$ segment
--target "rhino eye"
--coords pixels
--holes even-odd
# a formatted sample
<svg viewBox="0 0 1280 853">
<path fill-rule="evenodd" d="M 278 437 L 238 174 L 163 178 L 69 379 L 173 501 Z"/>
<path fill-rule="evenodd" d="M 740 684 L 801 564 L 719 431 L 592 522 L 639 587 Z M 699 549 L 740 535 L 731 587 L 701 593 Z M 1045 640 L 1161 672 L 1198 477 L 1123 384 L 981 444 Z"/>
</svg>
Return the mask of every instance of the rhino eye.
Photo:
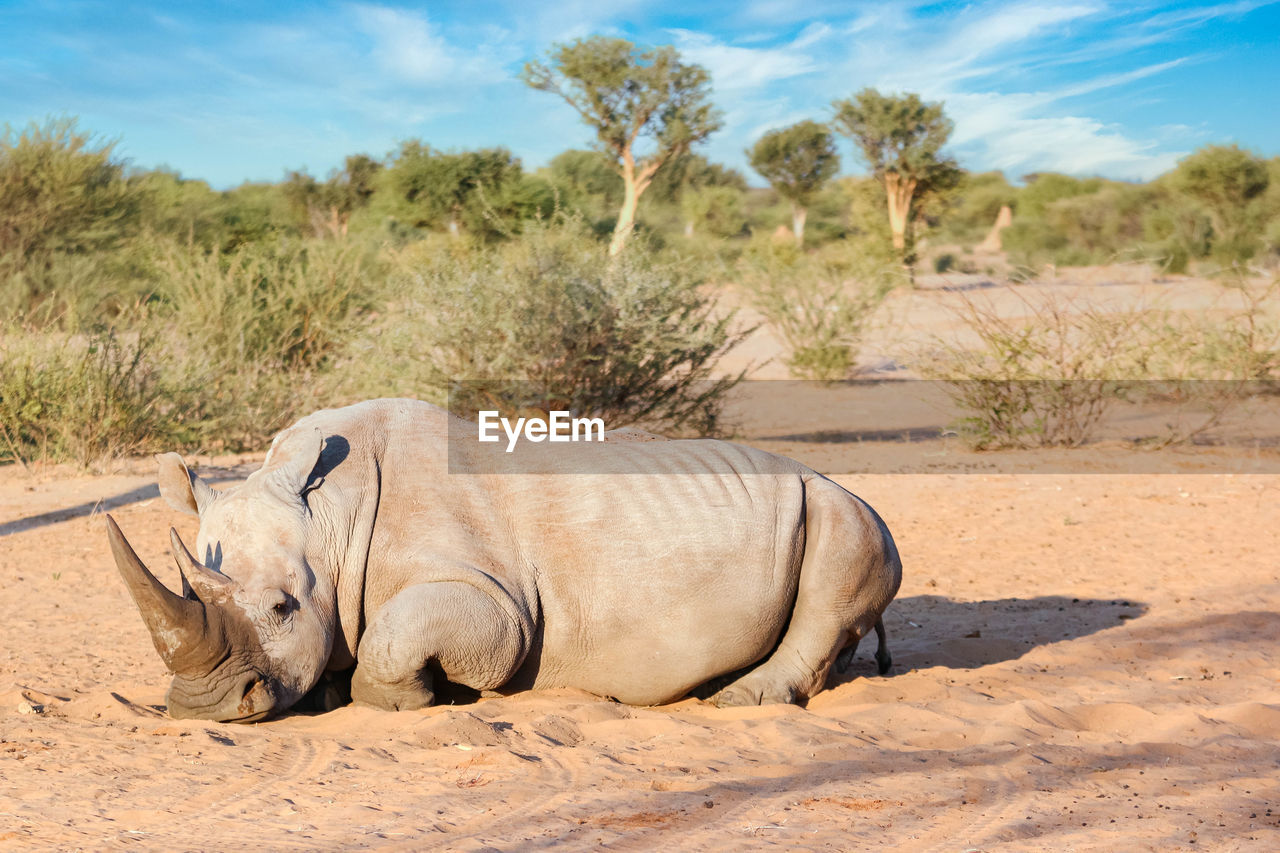
<svg viewBox="0 0 1280 853">
<path fill-rule="evenodd" d="M 292 596 L 282 592 L 279 597 L 271 606 L 272 613 L 278 618 L 282 620 L 290 615 L 296 606 L 296 601 Z"/>
</svg>

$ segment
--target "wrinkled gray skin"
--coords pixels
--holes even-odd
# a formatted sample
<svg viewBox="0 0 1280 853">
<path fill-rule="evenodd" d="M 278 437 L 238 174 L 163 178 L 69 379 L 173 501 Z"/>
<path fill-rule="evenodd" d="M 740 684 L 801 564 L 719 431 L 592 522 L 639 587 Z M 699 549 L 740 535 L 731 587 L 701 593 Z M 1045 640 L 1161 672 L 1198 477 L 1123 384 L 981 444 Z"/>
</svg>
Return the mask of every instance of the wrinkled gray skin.
<svg viewBox="0 0 1280 853">
<path fill-rule="evenodd" d="M 166 698 L 171 716 L 250 722 L 291 707 L 327 671 L 351 670 L 353 701 L 386 709 L 416 709 L 432 704 L 440 677 L 479 690 L 573 687 L 641 706 L 672 701 L 717 678 L 727 683 L 713 698 L 720 706 L 799 701 L 821 689 L 836 658 L 847 664 L 861 638 L 875 628 L 882 673 L 889 665 L 880 616 L 898 590 L 902 568 L 889 530 L 870 507 L 834 483 L 790 459 L 721 441 L 649 441 L 644 434 L 616 435 L 606 444 L 572 445 L 574 453 L 600 453 L 592 474 L 450 474 L 445 439 L 452 416 L 435 406 L 410 400 L 377 400 L 308 416 L 276 437 L 262 468 L 241 485 L 217 493 L 189 471 L 176 453 L 160 457 L 160 489 L 168 503 L 201 519 L 194 558 L 173 532 L 172 547 L 185 581 L 182 598 L 164 588 L 142 565 L 112 520 L 107 521 L 117 563 L 174 678 Z"/>
</svg>

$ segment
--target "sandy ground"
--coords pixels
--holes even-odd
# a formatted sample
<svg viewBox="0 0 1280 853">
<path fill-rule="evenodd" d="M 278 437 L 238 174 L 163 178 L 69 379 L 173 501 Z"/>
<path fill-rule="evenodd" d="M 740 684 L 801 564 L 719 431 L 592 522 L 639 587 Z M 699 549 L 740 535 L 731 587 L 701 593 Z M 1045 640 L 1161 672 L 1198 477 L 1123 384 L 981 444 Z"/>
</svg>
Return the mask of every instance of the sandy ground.
<svg viewBox="0 0 1280 853">
<path fill-rule="evenodd" d="M 991 473 L 962 459 L 943 459 L 925 473 L 845 473 L 835 478 L 879 509 L 896 536 L 906 566 L 903 588 L 885 616 L 896 666 L 879 678 L 865 648 L 853 670 L 801 707 L 720 710 L 693 699 L 662 708 L 632 708 L 571 691 L 524 694 L 407 714 L 352 708 L 243 726 L 171 720 L 162 713 L 166 674 L 109 559 L 101 512 L 110 509 L 150 566 L 172 584 L 166 527 L 194 538 L 194 520 L 171 511 L 156 495 L 149 464 L 95 477 L 0 468 L 0 849 L 305 849 L 328 848 L 459 849 L 864 849 L 888 845 L 911 850 L 1280 850 L 1280 475 L 1235 472 L 1221 448 L 1208 464 L 1196 454 L 1164 457 L 1155 473 L 1134 473 L 1114 451 L 1089 474 Z M 830 472 L 867 471 L 859 455 L 902 443 L 792 441 L 786 446 Z M 756 423 L 743 436 L 765 440 L 791 424 Z M 250 468 L 207 468 L 225 486 Z M 810 413 L 810 430 L 830 427 L 831 413 Z"/>
</svg>

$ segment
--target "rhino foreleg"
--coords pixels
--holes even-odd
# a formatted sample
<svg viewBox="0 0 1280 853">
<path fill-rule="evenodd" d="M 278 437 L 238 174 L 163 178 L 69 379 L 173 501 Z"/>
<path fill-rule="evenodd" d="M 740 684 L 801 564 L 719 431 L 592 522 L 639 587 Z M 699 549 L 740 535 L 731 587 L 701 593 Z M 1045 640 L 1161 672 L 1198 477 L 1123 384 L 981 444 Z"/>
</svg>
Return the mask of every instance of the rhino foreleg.
<svg viewBox="0 0 1280 853">
<path fill-rule="evenodd" d="M 441 672 L 449 681 L 479 690 L 492 690 L 508 680 L 524 659 L 528 632 L 509 607 L 502 607 L 490 593 L 465 582 L 447 581 L 415 585 L 402 590 L 380 609 L 359 642 L 356 667 L 352 680 L 352 701 L 388 710 L 416 710 L 434 703 L 437 690 L 433 673 Z"/>
</svg>

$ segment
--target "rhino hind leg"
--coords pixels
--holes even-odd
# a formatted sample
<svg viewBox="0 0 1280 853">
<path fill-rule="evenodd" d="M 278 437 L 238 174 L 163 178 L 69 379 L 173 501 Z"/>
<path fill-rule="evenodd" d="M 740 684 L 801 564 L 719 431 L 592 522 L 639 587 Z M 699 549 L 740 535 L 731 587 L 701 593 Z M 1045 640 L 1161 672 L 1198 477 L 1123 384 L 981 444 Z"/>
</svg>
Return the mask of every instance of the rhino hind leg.
<svg viewBox="0 0 1280 853">
<path fill-rule="evenodd" d="M 800 702 L 821 690 L 837 657 L 847 666 L 861 637 L 875 629 L 880 643 L 875 656 L 881 672 L 887 671 L 890 661 L 880 615 L 899 587 L 901 569 L 893 542 L 879 518 L 865 505 L 828 480 L 812 482 L 806 494 L 806 545 L 792 616 L 781 642 L 769 657 L 718 692 L 711 700 L 721 707 L 730 706 Z"/>
<path fill-rule="evenodd" d="M 712 697 L 712 701 L 719 707 L 754 705 L 798 703 L 818 692 L 823 686 L 844 640 L 844 632 L 832 625 L 799 632 L 788 631 L 782 642 L 769 658 L 734 681 Z"/>
<path fill-rule="evenodd" d="M 447 581 L 414 585 L 398 593 L 377 612 L 360 641 L 350 692 L 355 703 L 390 710 L 415 710 L 433 705 L 443 685 L 439 678 L 480 691 L 494 689 L 508 680 L 524 658 L 526 633 L 509 609 L 504 609 L 488 592 L 464 582 Z"/>
</svg>

